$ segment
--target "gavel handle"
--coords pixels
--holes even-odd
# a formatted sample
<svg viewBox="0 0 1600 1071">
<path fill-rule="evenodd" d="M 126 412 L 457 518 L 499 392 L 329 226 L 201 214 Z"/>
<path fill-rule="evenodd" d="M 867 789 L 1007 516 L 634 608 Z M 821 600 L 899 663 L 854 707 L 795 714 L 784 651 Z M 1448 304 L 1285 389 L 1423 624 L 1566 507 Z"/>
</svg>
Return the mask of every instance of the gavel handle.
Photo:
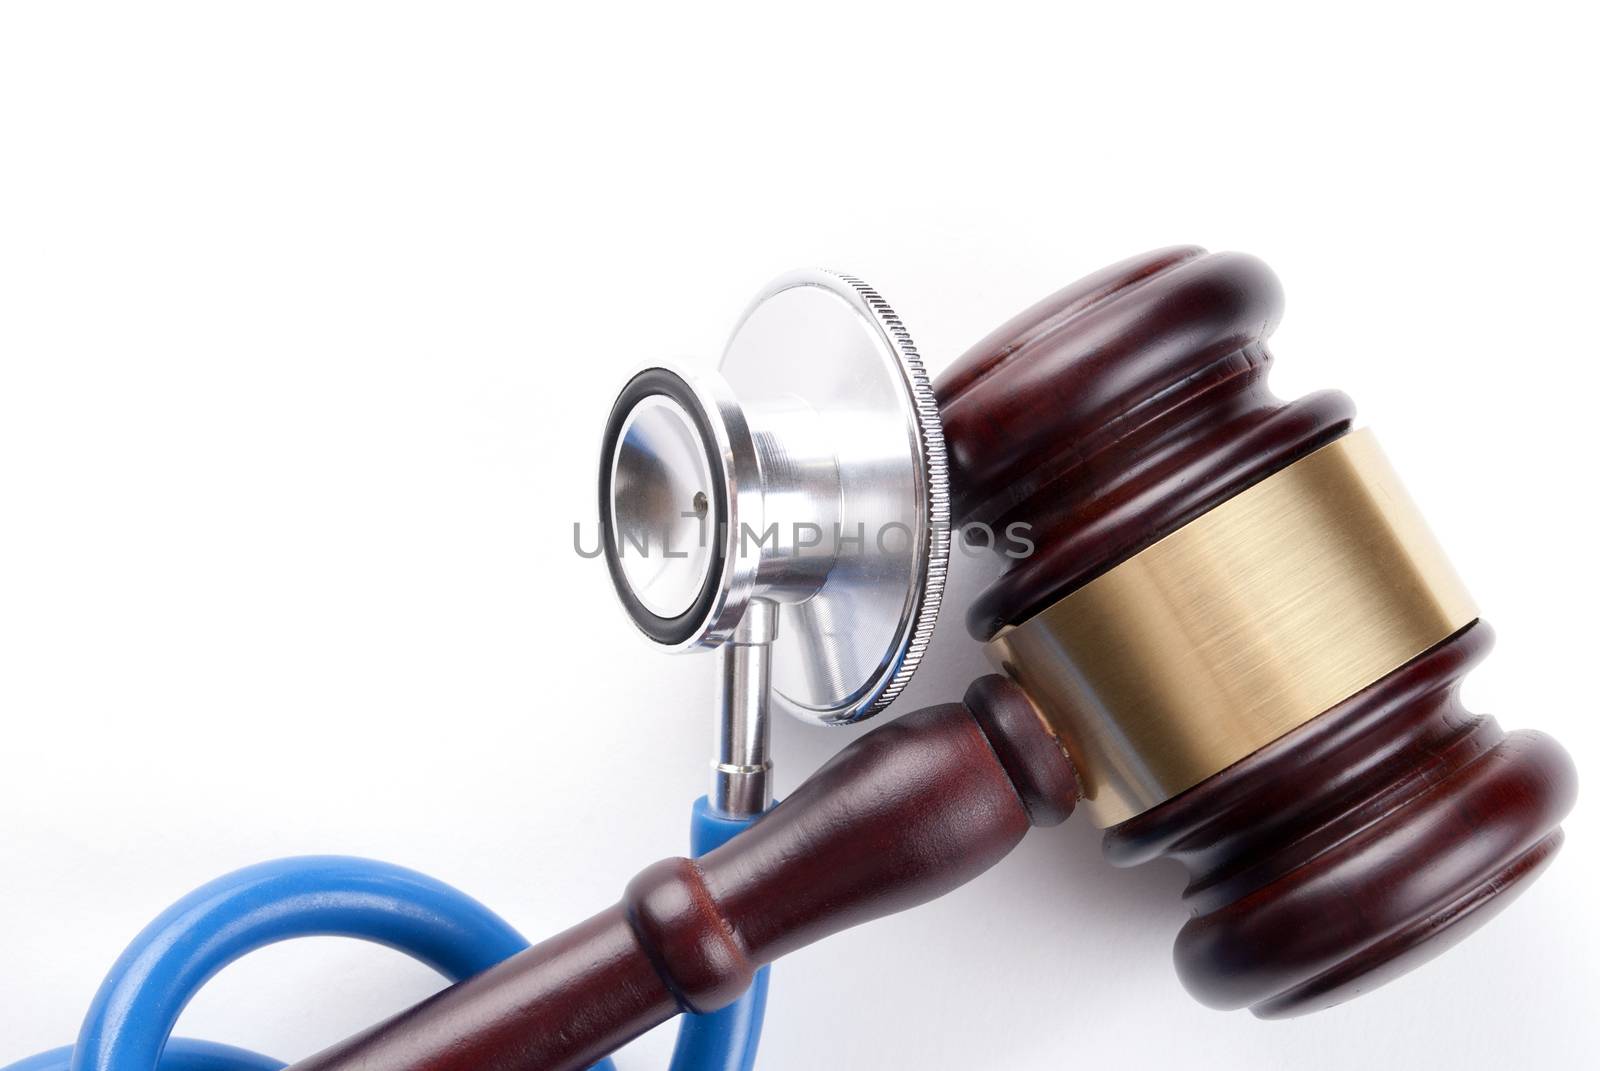
<svg viewBox="0 0 1600 1071">
<path fill-rule="evenodd" d="M 708 1012 L 727 1005 L 749 986 L 756 970 L 780 956 L 845 928 L 934 899 L 978 875 L 1006 855 L 1032 825 L 1056 825 L 1070 814 L 1078 794 L 1077 780 L 1064 753 L 1020 691 L 1001 677 L 984 677 L 971 686 L 963 703 L 921 709 L 865 735 L 847 747 L 753 827 L 698 860 L 666 859 L 644 869 L 628 884 L 621 902 L 537 946 L 293 1067 L 289 1071 L 548 1071 L 582 1068 L 681 1011 Z"/>
</svg>

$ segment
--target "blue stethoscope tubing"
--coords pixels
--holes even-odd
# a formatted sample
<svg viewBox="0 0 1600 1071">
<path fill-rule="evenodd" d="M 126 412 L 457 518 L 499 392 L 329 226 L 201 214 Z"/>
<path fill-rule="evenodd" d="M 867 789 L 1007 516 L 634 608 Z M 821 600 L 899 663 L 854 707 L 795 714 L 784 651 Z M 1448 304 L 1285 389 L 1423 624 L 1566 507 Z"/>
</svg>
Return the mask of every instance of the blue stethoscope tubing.
<svg viewBox="0 0 1600 1071">
<path fill-rule="evenodd" d="M 309 856 L 277 860 L 241 869 L 201 886 L 163 912 L 136 937 L 113 966 L 92 1001 L 75 1044 L 27 1058 L 0 1071 L 281 1071 L 283 1062 L 244 1049 L 170 1035 L 184 1007 L 207 981 L 233 961 L 268 944 L 305 936 L 343 936 L 372 941 L 406 953 L 457 982 L 530 947 L 525 938 L 486 906 L 441 881 L 399 866 L 355 857 Z M 768 971 L 762 968 L 750 990 L 731 1005 L 711 1014 L 683 1017 L 670 1071 L 747 1071 L 754 1066 L 766 1000 Z M 690 850 L 697 857 L 727 841 L 755 820 L 719 817 L 702 797 L 693 807 Z M 590 1071 L 616 1071 L 612 1061 L 605 1058 Z"/>
<path fill-rule="evenodd" d="M 686 1015 L 680 1025 L 670 1071 L 747 1071 L 754 1066 L 764 1017 L 770 968 L 763 967 L 757 972 L 750 988 L 733 1003 L 717 1011 L 701 1015 Z M 750 825 L 754 818 L 731 818 L 718 815 L 710 806 L 705 796 L 694 803 L 691 822 L 691 855 L 698 857 L 722 845 Z"/>
</svg>

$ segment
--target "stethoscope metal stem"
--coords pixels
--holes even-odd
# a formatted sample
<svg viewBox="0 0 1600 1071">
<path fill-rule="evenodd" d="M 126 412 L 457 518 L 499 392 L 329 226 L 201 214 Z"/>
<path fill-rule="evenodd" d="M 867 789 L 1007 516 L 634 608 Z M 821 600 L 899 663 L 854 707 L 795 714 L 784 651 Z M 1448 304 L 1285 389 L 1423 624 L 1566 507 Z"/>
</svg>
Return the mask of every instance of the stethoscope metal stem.
<svg viewBox="0 0 1600 1071">
<path fill-rule="evenodd" d="M 770 693 L 772 644 L 777 634 L 777 604 L 770 599 L 756 598 L 751 601 L 730 639 L 721 648 L 721 688 L 718 750 L 710 796 L 711 807 L 720 815 L 739 818 L 757 816 L 769 808 L 772 798 L 770 748 Z"/>
</svg>

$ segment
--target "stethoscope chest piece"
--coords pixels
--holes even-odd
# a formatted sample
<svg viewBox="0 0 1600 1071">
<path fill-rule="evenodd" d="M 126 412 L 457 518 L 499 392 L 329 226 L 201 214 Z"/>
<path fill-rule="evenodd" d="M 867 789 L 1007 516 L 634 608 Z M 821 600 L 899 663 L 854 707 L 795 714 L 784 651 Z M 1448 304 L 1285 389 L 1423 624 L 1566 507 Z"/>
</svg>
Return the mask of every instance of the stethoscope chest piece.
<svg viewBox="0 0 1600 1071">
<path fill-rule="evenodd" d="M 601 451 L 600 507 L 604 552 L 618 595 L 635 623 L 653 641 L 672 650 L 760 647 L 762 680 L 744 683 L 769 691 L 775 705 L 811 722 L 834 724 L 857 721 L 880 711 L 898 695 L 923 656 L 940 604 L 949 551 L 948 484 L 943 438 L 931 386 L 909 335 L 888 305 L 868 286 L 848 276 L 805 270 L 776 279 L 749 307 L 732 334 L 717 372 L 690 372 L 662 364 L 643 368 L 627 382 L 611 411 Z"/>
</svg>

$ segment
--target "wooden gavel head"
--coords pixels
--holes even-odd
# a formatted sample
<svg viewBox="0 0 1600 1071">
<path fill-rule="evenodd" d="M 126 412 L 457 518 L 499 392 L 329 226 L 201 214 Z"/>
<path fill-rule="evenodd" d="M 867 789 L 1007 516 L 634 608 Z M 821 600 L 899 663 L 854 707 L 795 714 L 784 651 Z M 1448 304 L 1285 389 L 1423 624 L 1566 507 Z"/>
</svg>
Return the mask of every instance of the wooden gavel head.
<svg viewBox="0 0 1600 1071">
<path fill-rule="evenodd" d="M 1577 787 L 1572 762 L 1555 742 L 1535 732 L 1506 733 L 1458 701 L 1461 677 L 1489 649 L 1490 633 L 1367 431 L 1352 431 L 1353 405 L 1336 392 L 1284 403 L 1266 390 L 1266 344 L 1282 305 L 1275 277 L 1251 257 L 1178 247 L 1125 261 L 1049 297 L 982 341 L 937 384 L 956 521 L 995 545 L 1007 567 L 973 607 L 969 623 L 1007 675 L 976 680 L 962 702 L 911 712 L 854 740 L 748 829 L 695 859 L 665 859 L 640 871 L 611 908 L 294 1067 L 293 1071 L 577 1071 L 673 1014 L 725 1009 L 772 960 L 834 932 L 938 897 L 998 862 L 1032 827 L 1058 824 L 1079 808 L 1105 830 L 1105 852 L 1120 866 L 1169 855 L 1188 867 L 1190 917 L 1175 946 L 1180 977 L 1203 1003 L 1285 1017 L 1337 1003 L 1409 969 L 1485 922 L 1553 858 Z M 875 294 L 863 315 L 885 314 Z"/>
<path fill-rule="evenodd" d="M 1269 393 L 1267 340 L 1281 315 L 1280 285 L 1258 259 L 1180 246 L 1125 260 L 1052 295 L 1005 324 L 960 359 L 936 385 L 950 457 L 954 522 L 997 547 L 1006 568 L 971 607 L 969 626 L 1061 740 L 1082 782 L 1082 809 L 1105 829 L 1105 853 L 1120 866 L 1169 855 L 1187 866 L 1190 919 L 1177 937 L 1175 959 L 1184 984 L 1205 1004 L 1285 1017 L 1331 1005 L 1397 976 L 1483 924 L 1552 860 L 1577 787 L 1572 762 L 1555 741 L 1535 732 L 1508 733 L 1459 702 L 1459 681 L 1490 647 L 1491 634 L 1367 432 L 1352 430 L 1353 403 L 1334 391 L 1285 402 Z"/>
</svg>

